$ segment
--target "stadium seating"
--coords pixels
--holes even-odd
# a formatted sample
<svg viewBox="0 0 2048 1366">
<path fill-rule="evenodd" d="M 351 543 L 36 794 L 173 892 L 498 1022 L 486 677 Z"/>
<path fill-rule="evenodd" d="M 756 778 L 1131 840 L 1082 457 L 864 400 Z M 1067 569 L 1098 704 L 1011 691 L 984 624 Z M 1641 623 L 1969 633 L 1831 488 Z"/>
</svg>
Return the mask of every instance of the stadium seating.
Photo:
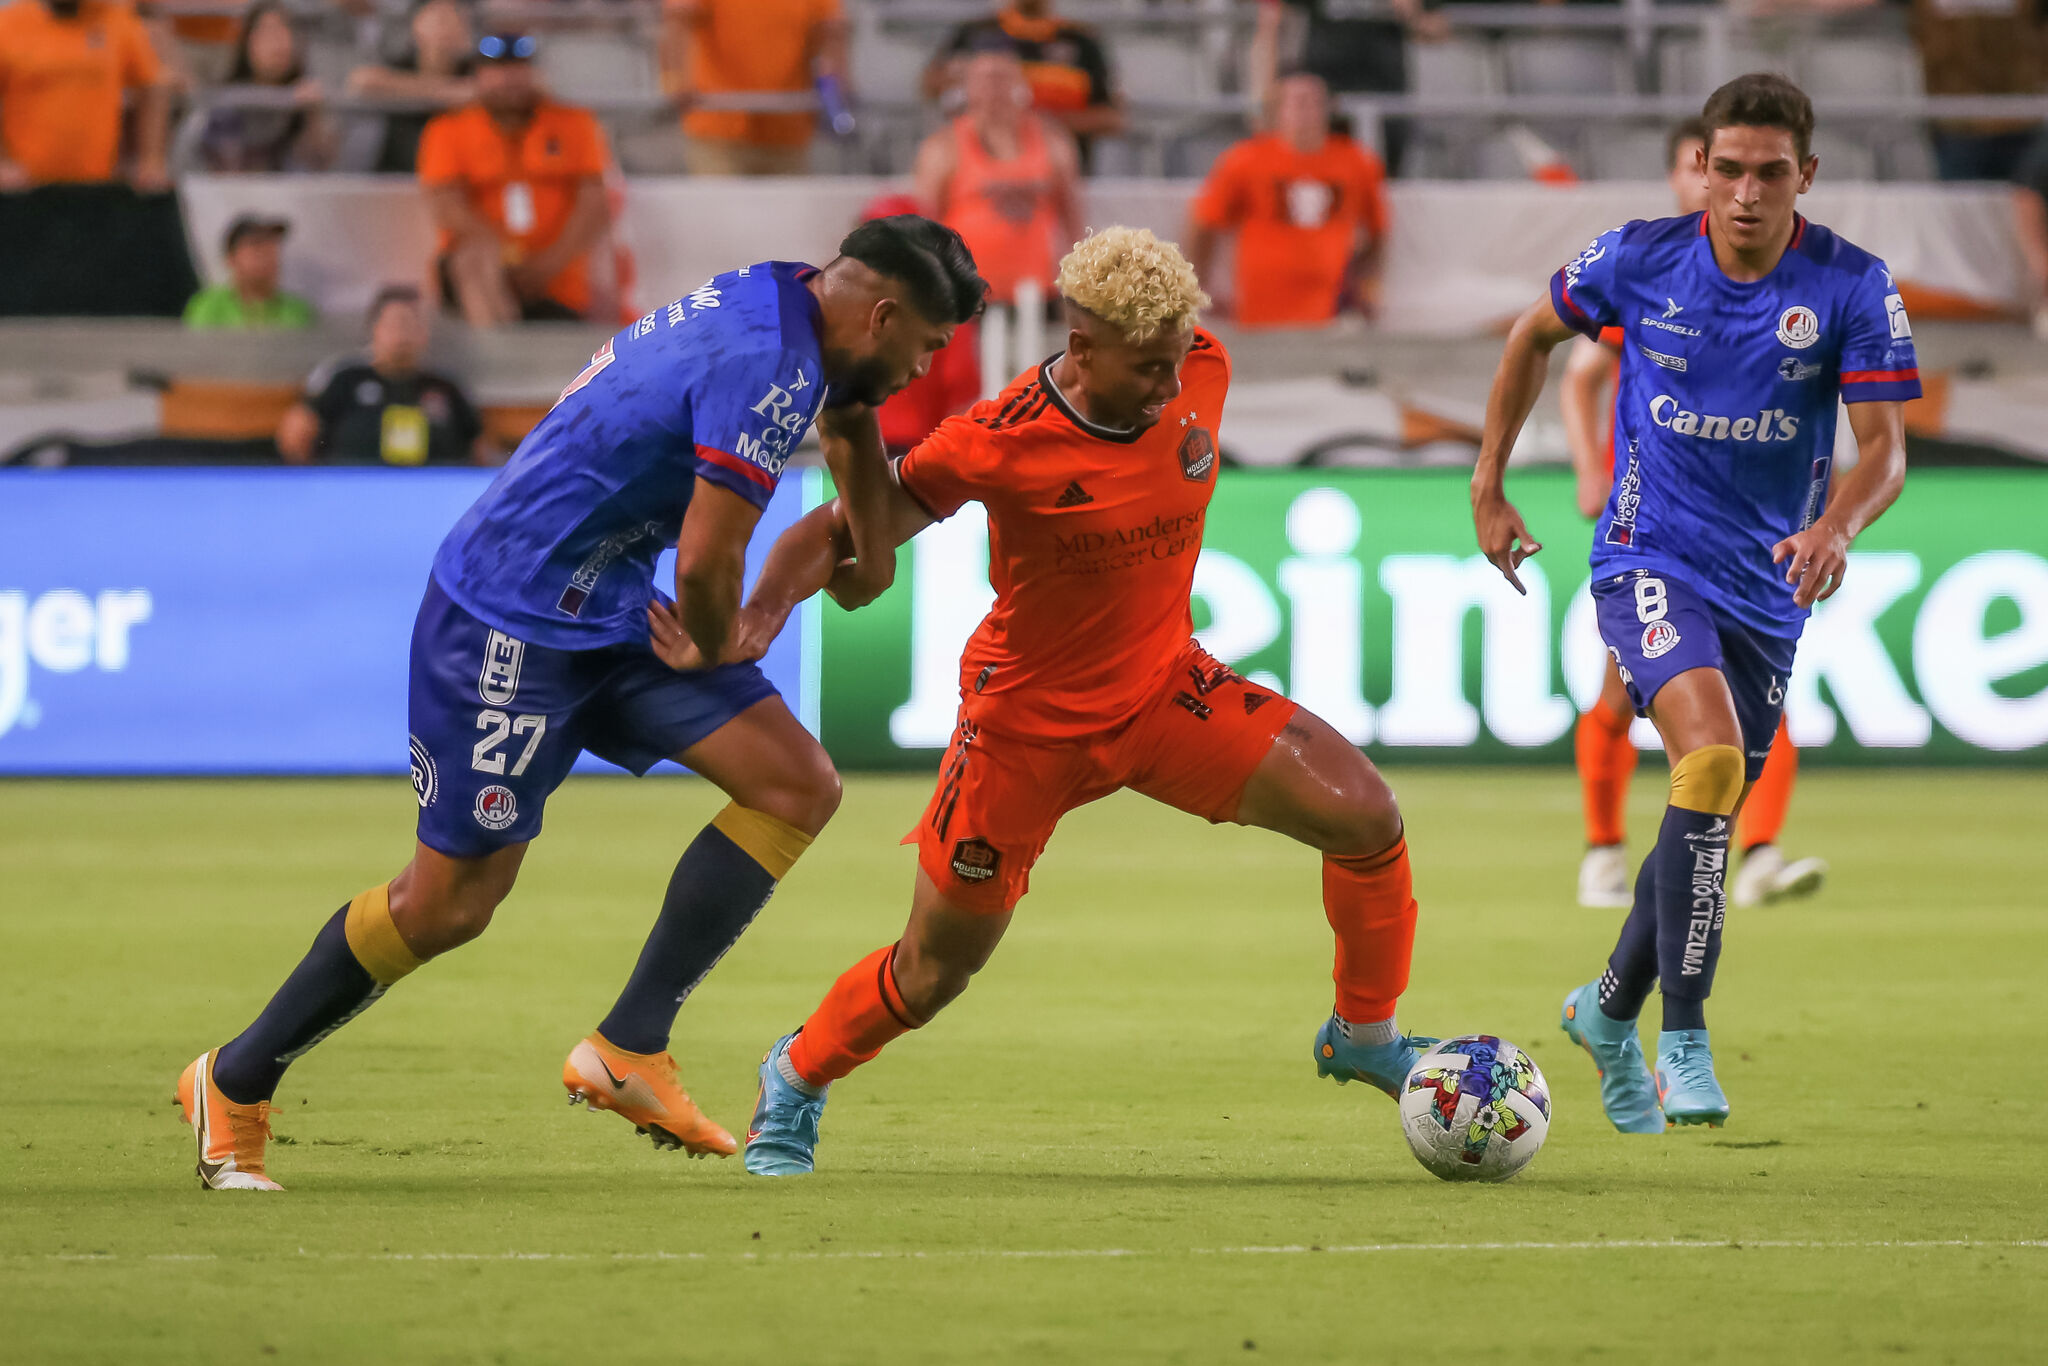
<svg viewBox="0 0 2048 1366">
<path fill-rule="evenodd" d="M 541 48 L 538 64 L 542 77 L 556 97 L 571 103 L 588 104 L 637 99 L 655 100 L 661 92 L 653 49 L 618 32 L 596 32 L 550 34 Z"/>
<path fill-rule="evenodd" d="M 1412 88 L 1418 96 L 1445 99 L 1496 95 L 1503 89 L 1496 48 L 1487 42 L 1455 36 L 1441 43 L 1415 44 L 1409 55 L 1409 71 Z"/>
<path fill-rule="evenodd" d="M 1446 41 L 1410 43 L 1408 93 L 1350 98 L 1354 120 L 1369 139 L 1388 116 L 1409 121 L 1411 154 L 1406 174 L 1453 177 L 1525 176 L 1527 164 L 1497 137 L 1516 122 L 1533 127 L 1589 179 L 1640 178 L 1662 157 L 1656 130 L 1732 73 L 1777 70 L 1800 80 L 1821 104 L 1824 125 L 1830 100 L 1866 111 L 1874 101 L 1923 101 L 1920 65 L 1901 14 L 1887 9 L 1834 19 L 1804 16 L 1749 20 L 1720 7 L 1680 4 L 1551 7 L 1511 4 L 1449 6 L 1452 35 Z M 1134 0 L 1070 0 L 1060 13 L 1095 25 L 1108 47 L 1131 118 L 1124 135 L 1097 141 L 1096 175 L 1196 175 L 1244 125 L 1247 41 L 1255 7 L 1246 0 L 1205 0 L 1183 5 L 1141 4 Z M 538 27 L 543 72 L 558 96 L 593 107 L 607 120 L 629 175 L 678 170 L 673 123 L 662 103 L 654 56 L 660 9 L 650 0 L 538 7 L 502 0 L 490 13 Z M 921 100 L 921 73 L 953 27 L 981 7 L 905 0 L 849 0 L 853 83 L 861 102 L 861 131 L 855 142 L 820 147 L 820 170 L 902 174 L 936 113 Z M 403 46 L 405 22 L 396 10 L 361 19 L 327 7 L 302 7 L 297 14 L 309 71 L 338 100 L 350 69 Z M 1835 122 L 1830 171 L 1893 179 L 1926 178 L 1933 170 L 1917 112 L 1893 120 L 1859 116 Z M 230 51 L 217 21 L 229 0 L 168 0 L 171 11 L 192 17 L 178 39 L 184 64 L 203 90 L 220 80 Z M 340 101 L 345 140 L 337 170 L 362 170 L 377 111 Z"/>
<path fill-rule="evenodd" d="M 1602 126 L 1589 131 L 1585 141 L 1585 168 L 1588 178 L 1607 180 L 1640 180 L 1661 178 L 1665 173 L 1665 131 L 1660 127 Z"/>
<path fill-rule="evenodd" d="M 1594 95 L 1623 93 L 1633 88 L 1626 53 L 1620 41 L 1601 37 L 1531 35 L 1506 38 L 1500 46 L 1509 93 L 1532 95 Z"/>
</svg>

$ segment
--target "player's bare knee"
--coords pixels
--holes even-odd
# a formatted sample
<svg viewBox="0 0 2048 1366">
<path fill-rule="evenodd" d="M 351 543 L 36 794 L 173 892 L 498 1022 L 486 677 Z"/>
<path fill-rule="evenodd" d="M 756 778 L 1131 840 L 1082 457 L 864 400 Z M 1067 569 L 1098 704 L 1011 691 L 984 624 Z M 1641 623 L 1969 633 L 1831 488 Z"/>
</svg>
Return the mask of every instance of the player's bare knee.
<svg viewBox="0 0 2048 1366">
<path fill-rule="evenodd" d="M 1397 801 L 1390 787 L 1373 771 L 1367 779 L 1344 793 L 1342 803 L 1333 814 L 1326 841 L 1321 846 L 1325 852 L 1346 856 L 1370 855 L 1388 849 L 1402 837 L 1403 822 Z"/>
<path fill-rule="evenodd" d="M 822 830 L 836 812 L 843 798 L 843 783 L 837 771 L 821 751 L 818 757 L 819 761 L 802 786 L 801 797 L 805 806 L 806 820 L 793 822 L 813 835 Z"/>
<path fill-rule="evenodd" d="M 388 894 L 391 919 L 409 948 L 421 959 L 431 958 L 476 939 L 488 928 L 496 908 L 509 893 L 516 876 L 517 864 L 496 859 L 446 862 L 422 871 L 416 861 L 391 882 Z"/>
<path fill-rule="evenodd" d="M 820 749 L 814 763 L 801 765 L 768 781 L 732 795 L 740 804 L 762 812 L 813 836 L 821 831 L 839 807 L 843 792 L 840 776 Z"/>
<path fill-rule="evenodd" d="M 1352 834 L 1361 854 L 1374 854 L 1390 848 L 1403 837 L 1403 821 L 1397 806 L 1389 792 L 1384 803 L 1375 804 L 1361 812 L 1353 827 Z"/>
<path fill-rule="evenodd" d="M 478 938 L 490 924 L 498 899 L 445 894 L 423 896 L 393 883 L 390 895 L 391 918 L 408 948 L 423 961 L 439 955 Z"/>
</svg>

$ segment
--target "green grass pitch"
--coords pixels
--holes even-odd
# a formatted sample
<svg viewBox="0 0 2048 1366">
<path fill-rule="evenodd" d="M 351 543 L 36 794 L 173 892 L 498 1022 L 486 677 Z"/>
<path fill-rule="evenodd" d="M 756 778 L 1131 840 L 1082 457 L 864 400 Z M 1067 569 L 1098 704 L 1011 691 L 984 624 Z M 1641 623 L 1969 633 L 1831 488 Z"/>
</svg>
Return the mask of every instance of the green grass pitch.
<svg viewBox="0 0 2048 1366">
<path fill-rule="evenodd" d="M 2048 1342 L 2048 1014 L 2042 848 L 2048 781 L 2036 773 L 1813 772 L 1803 781 L 1786 844 L 1834 860 L 1834 882 L 1816 903 L 1732 914 L 1712 1021 L 1734 1117 L 1728 1129 L 1622 1138 L 1600 1116 L 1591 1067 L 1557 1032 L 1560 996 L 1600 967 L 1616 917 L 1573 906 L 1577 791 L 1566 772 L 1398 770 L 1424 912 L 1405 1024 L 1429 1032 L 1496 1031 L 1532 1048 L 1556 1094 L 1549 1146 L 1522 1177 L 1502 1187 L 1446 1187 L 1411 1161 L 1387 1100 L 1314 1078 L 1308 1044 L 1331 999 L 1316 858 L 1273 835 L 1204 825 L 1127 795 L 1068 818 L 997 958 L 957 1007 L 834 1090 L 816 1177 L 777 1183 L 653 1150 L 616 1118 L 568 1108 L 557 1080 L 564 1052 L 604 1011 L 634 956 L 676 852 L 721 800 L 694 782 L 576 781 L 557 796 L 520 886 L 485 939 L 412 978 L 294 1069 L 280 1095 L 277 1198 L 202 1192 L 170 1094 L 180 1066 L 249 1018 L 335 905 L 391 872 L 410 839 L 412 800 L 403 781 L 0 784 L 0 1034 L 9 1049 L 0 1119 L 0 1358 L 12 1362 L 1137 1362 L 2026 1360 Z M 747 937 L 684 1010 L 675 1041 L 689 1086 L 729 1128 L 744 1129 L 762 1047 L 802 1018 L 836 972 L 900 931 L 925 780 L 853 778 L 840 816 Z M 1632 819 L 1638 853 L 1654 829 L 1656 785 L 1646 763 Z"/>
</svg>

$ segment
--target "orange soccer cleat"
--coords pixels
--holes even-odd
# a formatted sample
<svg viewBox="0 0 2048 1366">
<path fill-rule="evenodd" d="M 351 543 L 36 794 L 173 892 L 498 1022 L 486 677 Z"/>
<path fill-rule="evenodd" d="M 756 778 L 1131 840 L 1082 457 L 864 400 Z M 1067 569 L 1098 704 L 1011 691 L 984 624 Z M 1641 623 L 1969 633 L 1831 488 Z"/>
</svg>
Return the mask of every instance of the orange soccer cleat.
<svg viewBox="0 0 2048 1366">
<path fill-rule="evenodd" d="M 212 1080 L 212 1066 L 216 1052 L 210 1051 L 189 1064 L 178 1079 L 176 1096 L 184 1122 L 194 1127 L 197 1146 L 197 1175 L 208 1189 L 278 1191 L 284 1189 L 265 1174 L 265 1147 L 270 1135 L 268 1117 L 272 1107 L 267 1100 L 245 1105 L 229 1101 Z"/>
<path fill-rule="evenodd" d="M 621 1051 L 595 1031 L 573 1049 L 564 1063 L 563 1080 L 571 1106 L 582 1100 L 593 1111 L 611 1109 L 634 1124 L 638 1132 L 648 1135 L 657 1148 L 684 1148 L 692 1157 L 733 1155 L 738 1147 L 731 1134 L 704 1115 L 681 1087 L 675 1061 L 669 1053 L 643 1054 Z"/>
</svg>

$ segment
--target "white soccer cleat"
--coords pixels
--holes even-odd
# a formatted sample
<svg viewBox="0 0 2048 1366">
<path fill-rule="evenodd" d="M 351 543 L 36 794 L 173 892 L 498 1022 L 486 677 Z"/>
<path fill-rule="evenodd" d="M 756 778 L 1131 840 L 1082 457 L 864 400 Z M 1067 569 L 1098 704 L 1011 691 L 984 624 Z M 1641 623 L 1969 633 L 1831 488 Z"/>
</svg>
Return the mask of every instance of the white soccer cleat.
<svg viewBox="0 0 2048 1366">
<path fill-rule="evenodd" d="M 1825 860 L 1815 857 L 1802 858 L 1788 863 L 1775 845 L 1761 844 L 1747 850 L 1735 878 L 1730 899 L 1739 907 L 1753 907 L 1778 901 L 1812 895 L 1823 885 L 1829 866 Z"/>
<path fill-rule="evenodd" d="M 1578 879 L 1578 902 L 1583 907 L 1605 909 L 1628 908 L 1633 902 L 1626 848 L 1619 845 L 1590 847 L 1583 858 Z"/>
</svg>

